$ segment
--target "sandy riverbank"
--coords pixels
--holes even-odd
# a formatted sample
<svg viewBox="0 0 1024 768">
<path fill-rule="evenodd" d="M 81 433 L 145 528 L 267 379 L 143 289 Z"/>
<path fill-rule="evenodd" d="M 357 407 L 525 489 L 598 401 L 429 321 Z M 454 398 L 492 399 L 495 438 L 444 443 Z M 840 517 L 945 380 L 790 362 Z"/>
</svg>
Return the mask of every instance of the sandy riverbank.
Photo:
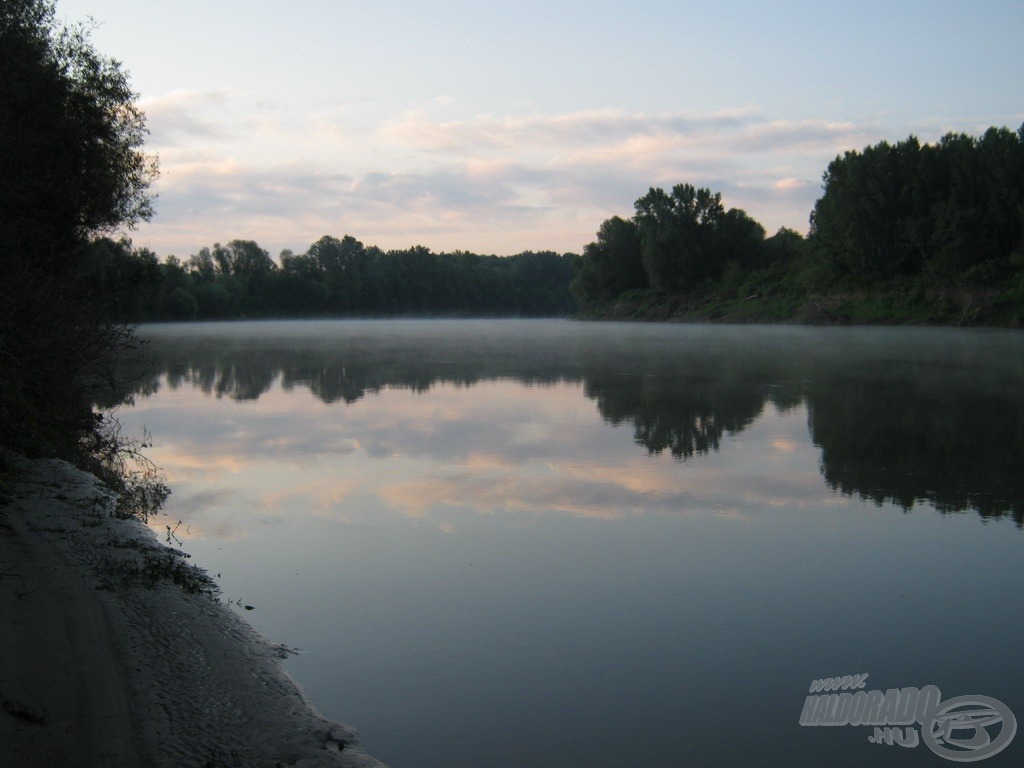
<svg viewBox="0 0 1024 768">
<path fill-rule="evenodd" d="M 172 580 L 175 573 L 191 589 L 205 586 L 186 560 L 166 547 L 143 524 L 110 516 L 111 496 L 95 478 L 55 459 L 21 462 L 17 476 L 0 501 L 0 766 L 103 766 L 109 768 L 136 766 L 345 766 L 351 768 L 384 768 L 364 752 L 352 727 L 323 719 L 281 666 L 279 652 L 230 609 L 203 591 L 188 593 Z"/>
</svg>

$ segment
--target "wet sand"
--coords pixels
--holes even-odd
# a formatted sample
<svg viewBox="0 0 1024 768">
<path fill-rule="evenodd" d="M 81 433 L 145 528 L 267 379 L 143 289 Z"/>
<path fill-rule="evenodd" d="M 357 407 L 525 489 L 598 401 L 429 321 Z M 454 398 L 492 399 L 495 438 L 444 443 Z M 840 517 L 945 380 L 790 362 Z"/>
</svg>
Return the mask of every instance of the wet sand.
<svg viewBox="0 0 1024 768">
<path fill-rule="evenodd" d="M 281 666 L 282 648 L 273 646 L 215 597 L 192 564 L 139 522 L 112 517 L 112 496 L 95 478 L 57 460 L 23 461 L 0 499 L 0 766 L 102 766 L 112 768 L 135 766 L 345 766 L 349 768 L 384 768 L 363 750 L 354 728 L 324 719 Z M 172 579 L 176 576 L 187 588 L 200 590 L 190 594 Z"/>
</svg>

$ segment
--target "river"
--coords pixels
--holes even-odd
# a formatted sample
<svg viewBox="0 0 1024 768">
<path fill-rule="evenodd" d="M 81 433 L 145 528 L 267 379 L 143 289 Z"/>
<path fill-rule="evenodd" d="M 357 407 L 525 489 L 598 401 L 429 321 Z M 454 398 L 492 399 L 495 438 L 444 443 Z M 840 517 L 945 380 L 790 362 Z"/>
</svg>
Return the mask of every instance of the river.
<svg viewBox="0 0 1024 768">
<path fill-rule="evenodd" d="M 985 758 L 985 765 L 1020 765 L 1024 739 L 1012 740 L 1014 715 L 1024 717 L 1024 669 L 1018 652 L 1024 614 L 1024 334 L 995 330 L 765 327 L 594 323 L 545 320 L 371 320 L 144 325 L 148 362 L 132 379 L 130 401 L 117 413 L 128 434 L 152 434 L 150 456 L 164 471 L 174 493 L 153 526 L 216 576 L 224 595 L 267 638 L 302 650 L 285 665 L 325 715 L 359 727 L 367 750 L 395 768 L 586 767 L 713 765 L 912 765 Z M 942 735 L 942 723 L 963 710 L 921 707 L 924 722 L 896 723 L 893 709 L 865 706 L 849 676 L 863 675 L 859 691 L 902 691 L 904 709 L 934 685 L 945 704 L 960 696 L 982 697 L 997 722 Z M 851 718 L 819 704 L 812 682 L 835 677 L 834 701 L 863 711 Z"/>
</svg>

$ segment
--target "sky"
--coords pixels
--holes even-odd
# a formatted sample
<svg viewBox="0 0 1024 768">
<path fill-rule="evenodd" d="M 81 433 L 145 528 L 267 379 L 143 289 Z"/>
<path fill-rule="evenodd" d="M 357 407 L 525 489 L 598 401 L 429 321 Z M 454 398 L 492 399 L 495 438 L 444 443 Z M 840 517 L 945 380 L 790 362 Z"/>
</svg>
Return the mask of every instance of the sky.
<svg viewBox="0 0 1024 768">
<path fill-rule="evenodd" d="M 633 215 L 633 202 L 652 188 L 687 183 L 721 193 L 724 206 L 743 209 L 772 233 L 784 226 L 804 233 L 829 162 L 846 151 L 914 136 L 931 143 L 950 131 L 979 135 L 990 126 L 1020 127 L 1024 120 L 1024 3 L 1020 0 L 811 0 L 773 1 L 557 0 L 503 2 L 351 0 L 130 0 L 56 0 L 59 20 L 94 20 L 93 45 L 127 70 L 151 131 L 146 149 L 160 158 L 154 218 L 128 233 L 135 245 L 182 258 L 216 242 L 253 239 L 276 257 L 283 248 L 300 254 L 323 235 L 352 235 L 367 245 L 509 255 L 532 249 L 580 253 L 606 218 Z"/>
</svg>

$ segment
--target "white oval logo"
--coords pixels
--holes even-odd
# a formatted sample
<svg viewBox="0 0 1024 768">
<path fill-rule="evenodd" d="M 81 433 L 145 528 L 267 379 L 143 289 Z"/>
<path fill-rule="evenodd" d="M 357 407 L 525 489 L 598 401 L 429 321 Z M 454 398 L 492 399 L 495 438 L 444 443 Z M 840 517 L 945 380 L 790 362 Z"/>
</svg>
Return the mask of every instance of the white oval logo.
<svg viewBox="0 0 1024 768">
<path fill-rule="evenodd" d="M 934 752 L 945 759 L 961 762 L 970 762 L 985 759 L 1003 750 L 1014 737 L 1016 730 L 1016 719 L 1008 707 L 997 699 L 985 696 L 967 695 L 953 698 L 939 703 L 928 719 L 922 723 L 922 740 Z"/>
</svg>

